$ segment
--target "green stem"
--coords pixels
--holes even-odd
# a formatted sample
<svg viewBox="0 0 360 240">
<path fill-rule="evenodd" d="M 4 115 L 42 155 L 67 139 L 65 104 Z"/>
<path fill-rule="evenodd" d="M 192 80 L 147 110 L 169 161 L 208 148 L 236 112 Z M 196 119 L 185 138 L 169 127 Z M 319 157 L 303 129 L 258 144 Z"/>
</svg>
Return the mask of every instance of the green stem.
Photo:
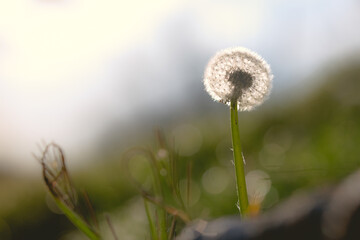
<svg viewBox="0 0 360 240">
<path fill-rule="evenodd" d="M 144 197 L 144 205 L 147 217 L 149 224 L 150 231 L 151 237 L 152 240 L 158 240 L 158 236 L 157 235 L 155 226 L 151 216 L 148 204 L 148 199 L 147 201 Z"/>
<path fill-rule="evenodd" d="M 166 218 L 166 213 L 164 209 L 161 208 L 163 207 L 158 207 L 158 216 L 160 231 L 160 239 L 163 240 L 167 240 L 167 235 Z"/>
<path fill-rule="evenodd" d="M 240 215 L 245 217 L 248 209 L 248 198 L 246 185 L 244 169 L 244 165 L 240 140 L 239 127 L 238 123 L 237 100 L 232 100 L 230 109 L 231 113 L 231 127 L 232 135 L 233 151 L 235 168 L 236 180 L 238 200 Z"/>
<path fill-rule="evenodd" d="M 154 183 L 154 190 L 156 195 L 161 197 L 162 201 L 164 201 L 164 194 L 163 192 L 161 178 L 159 173 L 160 171 L 155 158 L 151 156 L 153 160 L 152 164 L 153 169 Z M 167 233 L 166 216 L 166 212 L 162 207 L 158 206 L 156 206 L 157 214 L 158 212 L 158 217 L 159 237 L 160 240 L 166 240 L 167 238 Z"/>
<path fill-rule="evenodd" d="M 63 212 L 73 224 L 87 236 L 88 236 L 89 239 L 94 240 L 100 240 L 100 238 L 98 234 L 92 230 L 92 228 L 79 216 L 73 211 L 66 206 L 61 200 L 55 197 L 54 198 L 54 199 L 57 205 Z"/>
</svg>

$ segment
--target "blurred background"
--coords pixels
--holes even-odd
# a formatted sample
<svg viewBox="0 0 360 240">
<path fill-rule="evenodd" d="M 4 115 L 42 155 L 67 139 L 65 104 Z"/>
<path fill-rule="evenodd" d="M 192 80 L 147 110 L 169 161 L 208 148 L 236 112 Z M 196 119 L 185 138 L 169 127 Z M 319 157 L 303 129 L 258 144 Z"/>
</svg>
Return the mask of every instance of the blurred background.
<svg viewBox="0 0 360 240">
<path fill-rule="evenodd" d="M 120 162 L 123 151 L 134 146 L 153 146 L 155 141 L 154 129 L 160 128 L 184 160 L 193 162 L 192 206 L 200 218 L 209 219 L 223 215 L 236 214 L 234 184 L 228 106 L 213 102 L 203 89 L 202 78 L 207 61 L 217 51 L 227 47 L 242 46 L 252 49 L 262 55 L 271 66 L 274 76 L 273 91 L 268 101 L 254 111 L 239 114 L 250 197 L 262 200 L 264 211 L 299 190 L 319 187 L 339 181 L 359 166 L 360 122 L 360 32 L 356 30 L 360 21 L 360 3 L 356 0 L 285 1 L 281 0 L 235 1 L 139 0 L 131 1 L 103 0 L 14 0 L 0 2 L 0 239 L 83 239 L 65 217 L 55 208 L 42 181 L 40 164 L 32 155 L 41 153 L 37 145 L 54 141 L 64 148 L 69 169 L 76 186 L 86 189 L 98 213 L 108 212 L 112 214 L 118 234 L 126 239 L 142 239 L 148 235 L 141 200 L 124 175 Z M 146 173 L 141 166 L 134 166 L 140 173 Z"/>
</svg>

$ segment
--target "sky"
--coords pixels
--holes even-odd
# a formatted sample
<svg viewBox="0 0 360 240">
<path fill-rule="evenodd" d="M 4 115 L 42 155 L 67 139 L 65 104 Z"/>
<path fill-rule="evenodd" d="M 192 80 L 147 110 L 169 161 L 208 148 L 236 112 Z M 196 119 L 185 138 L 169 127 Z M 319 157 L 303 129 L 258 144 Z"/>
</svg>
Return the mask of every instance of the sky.
<svg viewBox="0 0 360 240">
<path fill-rule="evenodd" d="M 256 51 L 271 64 L 274 75 L 274 93 L 281 94 L 303 84 L 304 79 L 316 72 L 325 70 L 328 64 L 341 64 L 350 56 L 360 56 L 360 31 L 356 31 L 360 18 L 360 2 L 355 0 L 322 0 L 316 1 L 304 0 L 210 1 L 170 0 L 134 1 L 106 0 L 102 1 L 92 0 L 0 0 L 0 168 L 25 172 L 37 170 L 37 163 L 30 154 L 37 151 L 36 144 L 43 140 L 59 142 L 75 159 L 76 153 L 91 152 L 99 136 L 113 123 L 125 125 L 140 117 L 144 117 L 143 112 L 152 114 L 181 106 L 193 104 L 190 90 L 202 91 L 202 74 L 208 60 L 219 49 L 236 46 L 244 46 Z"/>
</svg>

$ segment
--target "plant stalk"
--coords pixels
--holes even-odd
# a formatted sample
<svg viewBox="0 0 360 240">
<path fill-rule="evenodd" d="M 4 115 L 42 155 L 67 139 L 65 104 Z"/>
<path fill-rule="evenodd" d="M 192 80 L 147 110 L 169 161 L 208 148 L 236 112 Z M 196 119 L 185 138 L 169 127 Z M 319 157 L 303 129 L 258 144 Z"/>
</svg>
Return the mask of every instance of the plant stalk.
<svg viewBox="0 0 360 240">
<path fill-rule="evenodd" d="M 244 167 L 244 163 L 242 153 L 240 138 L 238 119 L 237 101 L 232 99 L 230 108 L 231 114 L 231 126 L 232 138 L 233 152 L 235 168 L 236 181 L 238 201 L 239 212 L 242 217 L 246 216 L 248 209 L 248 198 L 245 178 Z"/>
<path fill-rule="evenodd" d="M 54 198 L 54 199 L 57 205 L 68 218 L 74 225 L 86 235 L 89 239 L 94 240 L 99 240 L 101 239 L 99 235 L 78 215 L 64 204 L 61 200 L 55 197 Z"/>
<path fill-rule="evenodd" d="M 162 240 L 167 240 L 167 234 L 166 215 L 166 211 L 161 207 L 160 206 L 156 206 L 157 217 L 157 221 L 159 233 L 159 239 Z M 153 160 L 152 165 L 154 180 L 154 191 L 157 196 L 161 197 L 162 201 L 164 200 L 164 196 L 161 179 L 159 172 L 160 172 L 159 167 L 154 157 Z"/>
<path fill-rule="evenodd" d="M 151 216 L 148 204 L 148 199 L 147 201 L 144 197 L 144 204 L 145 210 L 149 225 L 151 237 L 152 240 L 158 240 L 158 237 L 154 223 Z"/>
</svg>

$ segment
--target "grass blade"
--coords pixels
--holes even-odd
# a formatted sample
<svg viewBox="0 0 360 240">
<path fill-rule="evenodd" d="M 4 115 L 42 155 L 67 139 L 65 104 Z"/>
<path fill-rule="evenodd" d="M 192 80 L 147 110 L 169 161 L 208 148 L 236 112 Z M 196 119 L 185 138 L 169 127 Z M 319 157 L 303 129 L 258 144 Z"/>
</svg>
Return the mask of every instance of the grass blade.
<svg viewBox="0 0 360 240">
<path fill-rule="evenodd" d="M 100 240 L 100 238 L 98 234 L 93 230 L 91 228 L 79 215 L 74 212 L 69 208 L 59 199 L 54 197 L 55 202 L 57 205 L 61 210 L 74 225 L 87 236 L 92 240 Z"/>
</svg>

